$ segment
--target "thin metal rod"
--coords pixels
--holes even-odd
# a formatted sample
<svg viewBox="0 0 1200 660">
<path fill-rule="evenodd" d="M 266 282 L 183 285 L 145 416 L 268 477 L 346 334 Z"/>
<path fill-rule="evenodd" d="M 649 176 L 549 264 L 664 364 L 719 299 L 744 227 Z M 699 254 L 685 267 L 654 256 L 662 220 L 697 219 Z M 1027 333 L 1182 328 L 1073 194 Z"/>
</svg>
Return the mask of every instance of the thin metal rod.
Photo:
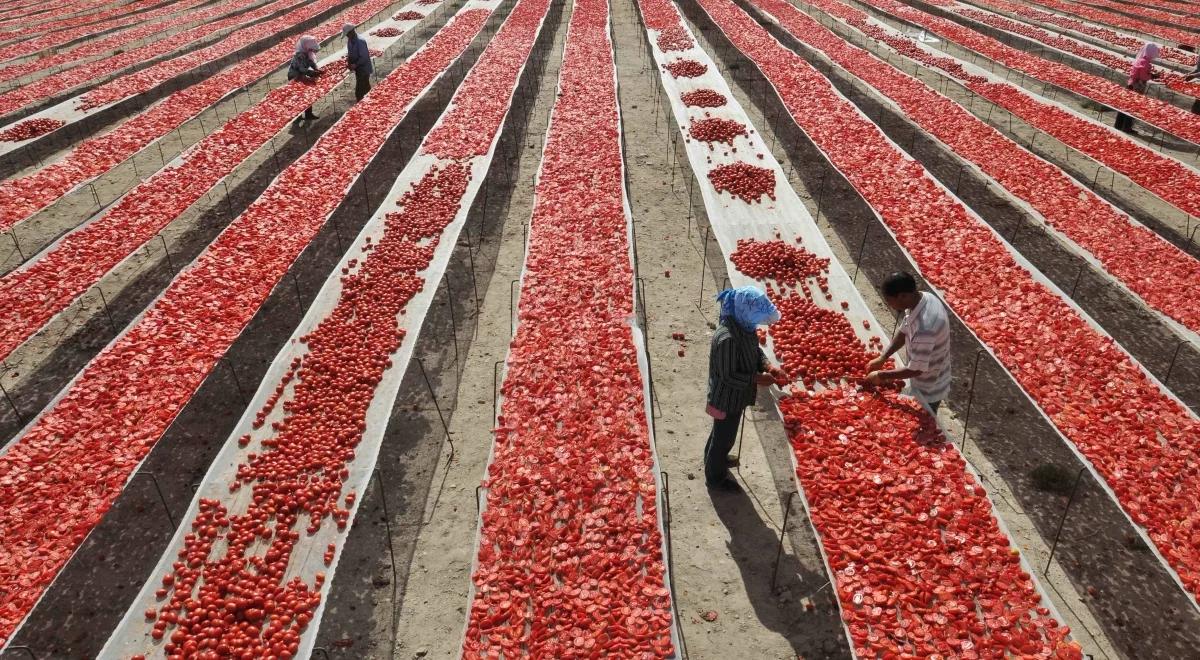
<svg viewBox="0 0 1200 660">
<path fill-rule="evenodd" d="M 987 350 L 981 348 L 976 351 L 968 395 L 968 401 L 964 418 L 962 438 L 960 444 L 960 452 L 965 454 L 965 446 L 968 436 L 968 428 L 972 407 L 978 367 L 981 355 Z"/>
<path fill-rule="evenodd" d="M 1047 575 L 1057 548 L 1065 522 L 1078 490 L 1082 475 L 1087 468 L 1086 465 L 1081 467 L 1078 473 L 1066 506 L 1059 523 L 1043 575 Z"/>
<path fill-rule="evenodd" d="M 434 406 L 447 437 L 451 435 L 445 418 L 442 412 L 435 392 L 423 363 L 423 359 L 418 357 L 417 362 L 421 373 L 432 399 Z"/>
<path fill-rule="evenodd" d="M 375 468 L 374 473 L 383 511 L 385 524 L 385 528 L 388 538 L 389 555 L 393 579 L 392 584 L 394 590 L 397 586 L 398 576 L 395 559 L 392 537 L 391 520 L 387 504 L 386 491 L 379 468 Z"/>
<path fill-rule="evenodd" d="M 102 289 L 99 285 L 95 285 L 93 288 L 98 292 L 112 332 L 115 336 L 118 333 L 117 328 L 110 310 L 104 293 Z"/>
<path fill-rule="evenodd" d="M 167 502 L 156 475 L 150 471 L 142 470 L 134 474 L 139 474 L 144 475 L 150 479 L 153 485 L 165 513 L 173 529 L 177 529 L 177 525 Z"/>
<path fill-rule="evenodd" d="M 1173 369 L 1180 351 L 1184 344 L 1188 343 L 1187 340 L 1183 340 L 1178 343 L 1174 352 L 1167 371 L 1163 380 L 1164 386 L 1168 385 L 1173 371 Z"/>
<path fill-rule="evenodd" d="M 0 382 L 0 390 L 12 409 L 18 421 L 18 425 L 24 425 L 24 418 L 8 391 L 4 387 L 2 382 Z"/>
<path fill-rule="evenodd" d="M 771 584 L 772 593 L 776 590 L 777 586 L 778 571 L 786 536 L 787 527 L 790 517 L 793 501 L 798 491 L 791 491 L 786 502 L 784 516 L 780 532 L 780 536 L 777 548 L 777 554 L 775 559 Z"/>
</svg>

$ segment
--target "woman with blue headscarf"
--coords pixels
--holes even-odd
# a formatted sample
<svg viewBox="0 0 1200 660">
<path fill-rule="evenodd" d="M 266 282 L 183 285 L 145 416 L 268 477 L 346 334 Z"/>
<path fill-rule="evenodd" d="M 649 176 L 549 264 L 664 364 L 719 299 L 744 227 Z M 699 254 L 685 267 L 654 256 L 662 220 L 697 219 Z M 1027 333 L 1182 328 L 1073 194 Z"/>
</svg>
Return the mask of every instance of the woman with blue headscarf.
<svg viewBox="0 0 1200 660">
<path fill-rule="evenodd" d="M 719 325 L 711 342 L 707 403 L 707 413 L 715 420 L 705 448 L 705 477 L 708 488 L 735 492 L 740 488 L 729 472 L 730 462 L 728 453 L 733 447 L 744 408 L 756 402 L 757 386 L 771 384 L 772 377 L 765 373 L 769 366 L 765 355 L 759 346 L 756 330 L 757 325 L 768 325 L 780 319 L 779 312 L 764 292 L 752 286 L 723 290 L 716 298 L 721 305 Z"/>
</svg>

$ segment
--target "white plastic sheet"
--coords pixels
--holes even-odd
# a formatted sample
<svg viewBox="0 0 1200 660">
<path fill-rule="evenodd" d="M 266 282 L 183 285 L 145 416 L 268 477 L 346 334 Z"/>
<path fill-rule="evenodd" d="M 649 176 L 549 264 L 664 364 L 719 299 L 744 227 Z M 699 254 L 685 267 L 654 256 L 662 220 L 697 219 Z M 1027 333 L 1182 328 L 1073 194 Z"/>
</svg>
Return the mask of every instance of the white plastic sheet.
<svg viewBox="0 0 1200 660">
<path fill-rule="evenodd" d="M 814 304 L 845 315 L 864 344 L 875 336 L 886 343 L 889 339 L 833 253 L 810 214 L 786 179 L 782 169 L 740 105 L 708 54 L 698 45 L 686 51 L 672 51 L 669 56 L 658 49 L 654 32 L 649 31 L 651 49 L 677 125 L 680 130 L 691 167 L 697 177 L 712 231 L 722 249 L 732 286 L 762 284 L 739 272 L 729 259 L 739 239 L 774 240 L 777 230 L 784 241 L 798 236 L 805 249 L 820 257 L 829 259 L 828 286 L 835 302 L 827 302 L 813 282 L 808 282 Z M 702 141 L 690 140 L 685 128 L 692 118 L 702 118 L 704 113 L 741 122 L 750 129 L 751 152 L 764 156 L 756 164 L 771 170 L 776 175 L 775 201 L 749 204 L 720 195 L 701 175 L 708 169 L 725 163 L 746 160 L 731 153 L 725 157 L 722 146 L 712 150 Z M 696 89 L 712 89 L 726 96 L 728 103 L 717 108 L 687 108 L 681 98 L 682 94 Z M 704 63 L 709 69 L 698 78 L 674 78 L 661 67 L 677 57 L 686 57 Z M 1064 621 L 1038 580 L 1021 553 L 1022 567 L 1031 577 L 1043 604 L 1057 620 Z M 826 555 L 821 535 L 806 515 L 830 579 L 835 575 Z M 979 474 L 964 457 L 964 464 L 990 502 L 991 496 Z M 803 486 L 798 478 L 793 478 L 804 510 L 811 510 Z M 1000 529 L 1015 547 L 1015 541 L 1001 518 L 993 513 Z M 789 451 L 793 477 L 796 473 L 795 455 Z M 840 310 L 839 301 L 849 302 L 849 310 Z M 843 626 L 848 640 L 852 639 L 843 617 Z M 863 320 L 869 324 L 870 330 L 863 328 Z M 840 612 L 841 600 L 835 597 Z"/>
</svg>

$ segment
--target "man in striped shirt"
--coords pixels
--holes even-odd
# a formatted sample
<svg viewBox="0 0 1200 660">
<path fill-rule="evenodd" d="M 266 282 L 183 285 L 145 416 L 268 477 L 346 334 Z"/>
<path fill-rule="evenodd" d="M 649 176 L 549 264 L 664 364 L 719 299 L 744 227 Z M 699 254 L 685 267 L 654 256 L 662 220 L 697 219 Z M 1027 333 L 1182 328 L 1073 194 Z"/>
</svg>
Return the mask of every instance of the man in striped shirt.
<svg viewBox="0 0 1200 660">
<path fill-rule="evenodd" d="M 917 291 L 916 283 L 911 273 L 897 272 L 887 277 L 881 288 L 886 303 L 891 309 L 905 312 L 904 319 L 891 343 L 884 353 L 868 364 L 868 382 L 879 384 L 889 381 L 909 379 L 913 394 L 936 413 L 941 402 L 949 392 L 951 377 L 950 335 L 947 310 L 940 300 L 930 293 Z M 882 370 L 886 360 L 901 348 L 906 348 L 907 364 L 902 368 Z"/>
</svg>

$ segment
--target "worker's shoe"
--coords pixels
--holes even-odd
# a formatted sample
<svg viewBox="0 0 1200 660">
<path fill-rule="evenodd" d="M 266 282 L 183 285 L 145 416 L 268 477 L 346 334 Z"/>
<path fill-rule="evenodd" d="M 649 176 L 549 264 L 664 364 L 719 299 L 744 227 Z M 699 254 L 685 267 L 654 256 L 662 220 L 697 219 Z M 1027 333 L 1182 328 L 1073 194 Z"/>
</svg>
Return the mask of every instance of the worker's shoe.
<svg viewBox="0 0 1200 660">
<path fill-rule="evenodd" d="M 311 109 L 306 110 L 305 115 L 304 113 L 303 118 L 309 120 L 313 120 L 318 118 L 318 116 L 314 114 Z"/>
</svg>

